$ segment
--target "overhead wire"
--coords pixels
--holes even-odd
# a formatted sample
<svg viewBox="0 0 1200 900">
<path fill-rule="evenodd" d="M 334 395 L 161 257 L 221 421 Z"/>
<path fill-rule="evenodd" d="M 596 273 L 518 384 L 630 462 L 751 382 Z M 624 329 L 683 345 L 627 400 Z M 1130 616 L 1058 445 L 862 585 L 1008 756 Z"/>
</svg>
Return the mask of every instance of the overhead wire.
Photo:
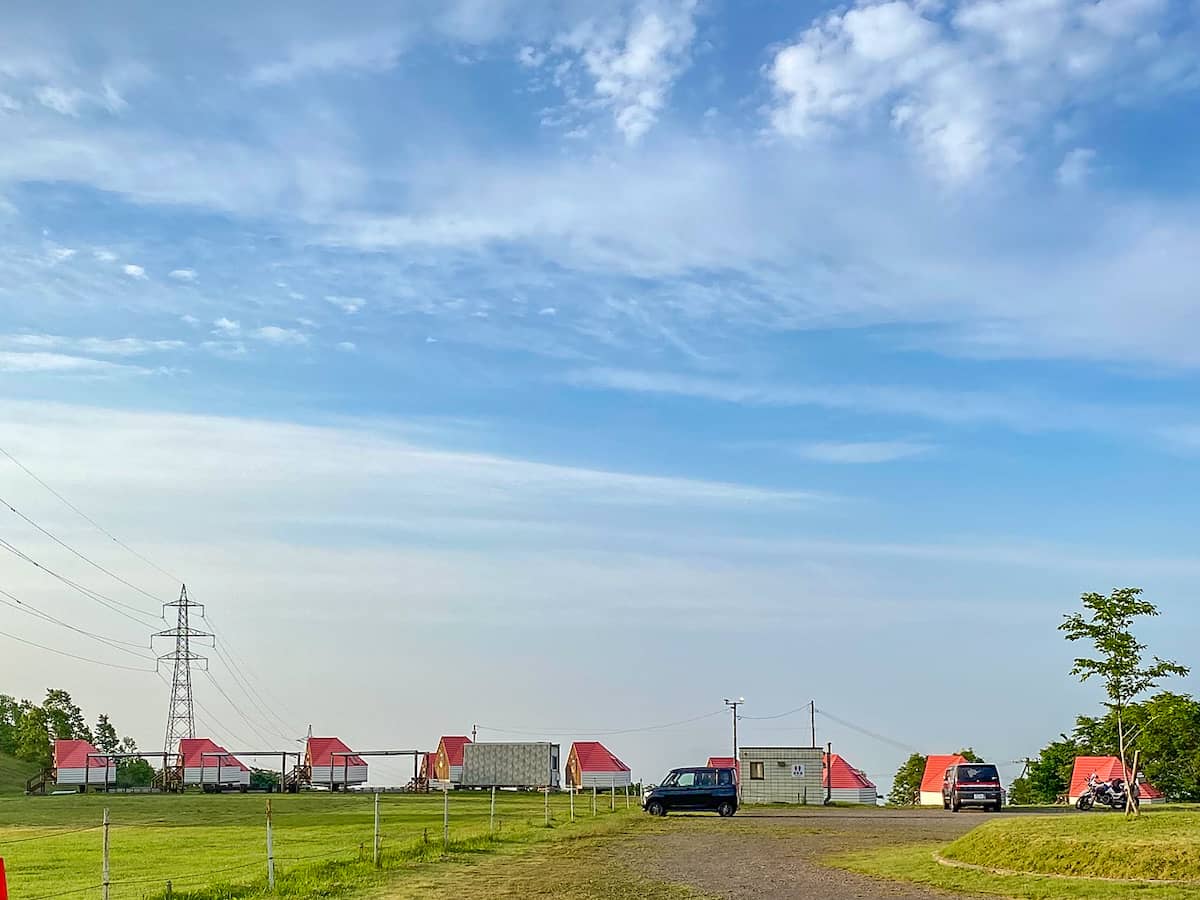
<svg viewBox="0 0 1200 900">
<path fill-rule="evenodd" d="M 207 609 L 203 610 L 201 617 L 215 634 L 221 638 L 222 648 L 228 659 L 223 660 L 228 667 L 235 669 L 241 675 L 250 691 L 255 695 L 270 714 L 285 730 L 291 730 L 292 726 L 273 711 L 276 706 L 285 706 L 268 690 L 264 687 L 261 693 L 255 685 L 255 681 L 247 670 L 248 668 L 239 657 L 232 643 L 223 634 L 222 630 L 212 621 Z M 268 698 L 263 696 L 263 693 L 271 695 L 269 699 L 274 702 L 268 702 Z"/>
<path fill-rule="evenodd" d="M 0 502 L 13 513 L 57 544 L 96 569 L 157 603 L 163 603 L 162 599 L 120 576 L 103 566 L 65 542 L 28 516 L 18 510 L 10 503 L 0 496 Z"/>
<path fill-rule="evenodd" d="M 44 572 L 82 595 L 135 622 L 144 627 L 154 627 L 156 622 L 152 620 L 148 623 L 145 619 L 152 615 L 78 583 L 39 562 L 3 538 L 0 538 L 0 546 L 24 561 Z"/>
<path fill-rule="evenodd" d="M 202 670 L 209 680 L 234 711 L 241 718 L 260 740 L 269 742 L 269 738 L 261 731 L 250 717 L 246 715 L 236 703 L 232 699 L 220 684 L 216 681 L 208 670 Z"/>
<path fill-rule="evenodd" d="M 4 631 L 0 631 L 0 636 L 59 655 L 81 661 L 110 668 L 132 671 L 154 673 L 157 669 L 136 667 L 102 661 L 82 656 L 32 641 Z"/>
<path fill-rule="evenodd" d="M 725 709 L 714 711 L 690 718 L 661 724 L 634 728 L 601 730 L 593 729 L 511 729 L 477 724 L 478 729 L 517 735 L 546 735 L 550 734 L 561 735 L 608 736 L 638 733 L 672 728 L 727 714 Z"/>
<path fill-rule="evenodd" d="M 29 604 L 4 589 L 0 589 L 0 602 L 11 607 L 62 627 L 88 638 L 109 646 L 117 650 L 151 662 L 155 658 L 143 652 L 135 652 L 129 647 L 136 647 L 142 650 L 146 650 L 145 645 L 108 637 L 76 627 Z"/>
<path fill-rule="evenodd" d="M 0 447 L 0 454 L 6 457 L 30 477 L 70 509 L 119 546 L 149 566 L 177 583 L 182 583 L 181 579 L 161 567 L 119 539 L 48 484 L 3 447 Z"/>
</svg>

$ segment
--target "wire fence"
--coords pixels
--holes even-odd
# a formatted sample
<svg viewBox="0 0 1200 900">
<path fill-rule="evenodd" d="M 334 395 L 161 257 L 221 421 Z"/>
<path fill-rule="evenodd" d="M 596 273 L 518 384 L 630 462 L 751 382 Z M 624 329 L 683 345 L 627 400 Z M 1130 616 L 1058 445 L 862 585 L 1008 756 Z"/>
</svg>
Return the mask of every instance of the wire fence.
<svg viewBox="0 0 1200 900">
<path fill-rule="evenodd" d="M 0 879 L 7 870 L 7 900 L 52 900 L 61 896 L 106 900 L 168 900 L 181 889 L 193 897 L 209 888 L 268 894 L 287 884 L 318 887 L 323 868 L 332 864 L 340 875 L 353 866 L 361 877 L 406 863 L 453 857 L 456 851 L 478 851 L 489 843 L 528 839 L 531 830 L 553 829 L 636 809 L 641 801 L 627 786 L 581 790 L 522 792 L 504 790 L 446 791 L 429 794 L 366 793 L 332 797 L 315 794 L 262 799 L 231 798 L 240 811 L 214 815 L 211 803 L 185 813 L 187 821 L 156 820 L 137 809 L 138 799 L 104 808 L 100 823 L 80 827 L 51 829 L 0 839 Z"/>
</svg>

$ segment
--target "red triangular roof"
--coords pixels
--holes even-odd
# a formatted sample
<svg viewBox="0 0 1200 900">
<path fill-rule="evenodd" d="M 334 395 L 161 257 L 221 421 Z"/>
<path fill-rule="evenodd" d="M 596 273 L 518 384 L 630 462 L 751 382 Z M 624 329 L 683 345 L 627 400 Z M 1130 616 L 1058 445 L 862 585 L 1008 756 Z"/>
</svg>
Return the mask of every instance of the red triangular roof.
<svg viewBox="0 0 1200 900">
<path fill-rule="evenodd" d="M 578 741 L 573 744 L 572 749 L 578 761 L 580 772 L 607 773 L 630 772 L 629 767 L 613 754 L 600 742 L 592 741 Z"/>
<path fill-rule="evenodd" d="M 1075 759 L 1069 793 L 1069 797 L 1078 797 L 1086 790 L 1088 777 L 1095 773 L 1100 780 L 1109 781 L 1118 778 L 1125 779 L 1127 770 L 1123 767 L 1119 758 L 1115 756 L 1080 756 Z M 1141 779 L 1139 783 L 1140 798 L 1150 800 L 1161 799 L 1164 795 L 1148 781 Z"/>
<path fill-rule="evenodd" d="M 941 792 L 946 769 L 952 765 L 968 762 L 964 757 L 957 754 L 951 755 L 928 755 L 920 788 L 921 792 Z"/>
<path fill-rule="evenodd" d="M 324 767 L 332 765 L 336 767 L 349 766 L 367 766 L 366 761 L 362 757 L 341 755 L 352 752 L 349 747 L 337 737 L 309 737 L 307 741 L 307 761 L 310 766 Z"/>
<path fill-rule="evenodd" d="M 470 737 L 462 736 L 443 736 L 440 741 L 439 748 L 445 750 L 448 766 L 462 766 L 464 758 L 464 749 L 466 745 L 471 743 Z"/>
<path fill-rule="evenodd" d="M 243 771 L 250 771 L 243 763 L 232 755 L 228 755 L 224 748 L 207 738 L 186 738 L 179 741 L 179 756 L 185 768 L 199 768 L 236 767 Z M 221 756 L 207 754 L 226 754 Z"/>
<path fill-rule="evenodd" d="M 102 768 L 113 763 L 103 758 L 93 757 L 89 759 L 89 754 L 95 754 L 99 752 L 92 744 L 84 740 L 56 740 L 54 744 L 54 768 L 80 768 L 91 767 Z"/>
<path fill-rule="evenodd" d="M 850 766 L 843 757 L 837 754 L 830 756 L 825 753 L 824 758 L 822 786 L 837 789 L 872 789 L 876 786 L 866 777 L 865 773 Z"/>
</svg>

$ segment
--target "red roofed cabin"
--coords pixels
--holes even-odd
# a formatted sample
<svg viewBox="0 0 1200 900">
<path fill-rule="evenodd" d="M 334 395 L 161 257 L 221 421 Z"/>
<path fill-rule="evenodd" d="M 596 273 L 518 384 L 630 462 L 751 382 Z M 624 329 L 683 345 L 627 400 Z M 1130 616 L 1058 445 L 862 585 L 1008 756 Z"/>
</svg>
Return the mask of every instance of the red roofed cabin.
<svg viewBox="0 0 1200 900">
<path fill-rule="evenodd" d="M 949 766 L 967 762 L 966 758 L 957 754 L 951 755 L 931 755 L 927 757 L 925 769 L 921 783 L 919 805 L 944 807 L 944 800 L 942 790 L 945 773 Z"/>
<path fill-rule="evenodd" d="M 1126 768 L 1122 766 L 1120 759 L 1114 756 L 1080 756 L 1075 759 L 1068 795 L 1068 802 L 1073 805 L 1086 790 L 1089 776 L 1094 773 L 1101 780 L 1110 782 L 1116 778 L 1125 779 Z M 1139 791 L 1139 803 L 1144 804 L 1164 803 L 1166 797 L 1140 774 L 1137 779 Z"/>
<path fill-rule="evenodd" d="M 573 743 L 569 753 L 566 765 L 567 784 L 577 789 L 595 788 L 600 789 L 624 788 L 631 785 L 631 772 L 628 766 L 613 754 L 601 742 L 591 741 L 581 741 Z"/>
<path fill-rule="evenodd" d="M 857 804 L 876 805 L 878 797 L 876 786 L 868 779 L 865 773 L 852 767 L 844 758 L 837 754 L 825 754 L 823 760 L 822 785 L 828 790 L 831 802 Z"/>
<path fill-rule="evenodd" d="M 218 792 L 227 787 L 234 787 L 245 793 L 249 789 L 250 769 L 209 738 L 186 738 L 179 741 L 179 764 L 182 769 L 184 786 L 199 785 L 205 792 Z"/>
<path fill-rule="evenodd" d="M 88 786 L 100 786 L 105 787 L 116 784 L 116 765 L 113 761 L 95 756 L 99 751 L 89 742 L 82 740 L 56 740 L 54 744 L 54 780 L 58 785 L 77 786 L 84 792 Z"/>
<path fill-rule="evenodd" d="M 368 767 L 364 758 L 354 755 L 346 743 L 335 737 L 309 737 L 307 741 L 305 764 L 310 770 L 310 783 L 315 786 L 325 786 L 334 791 L 347 789 L 352 786 L 364 784 L 368 779 Z"/>
<path fill-rule="evenodd" d="M 465 745 L 472 743 L 467 736 L 443 736 L 439 742 L 435 760 L 434 779 L 438 782 L 456 785 L 461 784 Z"/>
</svg>

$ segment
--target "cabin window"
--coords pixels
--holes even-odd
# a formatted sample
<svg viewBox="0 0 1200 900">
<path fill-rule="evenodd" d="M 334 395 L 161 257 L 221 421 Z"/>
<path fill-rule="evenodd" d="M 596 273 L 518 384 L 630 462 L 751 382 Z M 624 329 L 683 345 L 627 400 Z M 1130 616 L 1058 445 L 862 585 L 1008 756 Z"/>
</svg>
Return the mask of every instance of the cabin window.
<svg viewBox="0 0 1200 900">
<path fill-rule="evenodd" d="M 749 776 L 751 780 L 765 780 L 765 767 L 764 762 L 759 761 L 757 762 L 751 762 L 750 767 Z"/>
</svg>

